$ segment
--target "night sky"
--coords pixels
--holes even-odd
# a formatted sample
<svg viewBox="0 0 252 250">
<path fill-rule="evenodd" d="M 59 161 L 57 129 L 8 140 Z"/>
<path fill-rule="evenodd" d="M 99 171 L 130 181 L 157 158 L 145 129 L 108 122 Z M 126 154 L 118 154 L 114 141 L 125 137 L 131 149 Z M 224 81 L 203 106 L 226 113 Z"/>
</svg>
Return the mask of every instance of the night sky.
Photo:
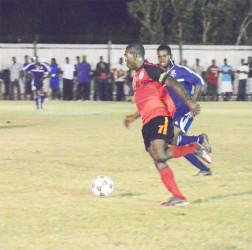
<svg viewBox="0 0 252 250">
<path fill-rule="evenodd" d="M 72 36 L 80 36 L 84 34 L 91 39 L 94 37 L 103 39 L 106 35 L 115 37 L 118 31 L 118 36 L 123 36 L 123 33 L 128 32 L 128 36 L 137 36 L 137 30 L 134 23 L 130 19 L 128 16 L 127 5 L 128 0 L 0 0 L 0 22 L 1 20 L 0 33 L 1 36 L 27 36 L 37 34 L 41 36 L 57 36 L 62 38 Z"/>
</svg>

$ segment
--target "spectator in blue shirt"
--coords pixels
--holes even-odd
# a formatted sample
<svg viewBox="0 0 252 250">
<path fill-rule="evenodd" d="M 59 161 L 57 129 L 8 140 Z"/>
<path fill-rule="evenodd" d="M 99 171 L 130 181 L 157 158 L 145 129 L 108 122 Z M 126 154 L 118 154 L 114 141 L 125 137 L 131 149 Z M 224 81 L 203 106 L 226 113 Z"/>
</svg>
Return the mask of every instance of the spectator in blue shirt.
<svg viewBox="0 0 252 250">
<path fill-rule="evenodd" d="M 222 77 L 221 80 L 221 91 L 222 97 L 224 101 L 229 101 L 231 98 L 233 91 L 233 81 L 232 77 L 233 75 L 233 71 L 232 66 L 228 65 L 226 57 L 224 60 L 224 64 L 221 68 Z"/>
<path fill-rule="evenodd" d="M 60 80 L 59 73 L 60 75 L 60 70 L 57 63 L 55 58 L 52 58 L 51 61 L 50 70 L 50 74 L 51 78 L 50 79 L 51 97 L 53 99 L 60 99 L 60 91 L 59 93 L 60 85 Z"/>
<path fill-rule="evenodd" d="M 77 79 L 77 83 L 78 83 L 77 87 L 76 100 L 90 100 L 90 81 L 91 69 L 91 65 L 86 61 L 86 57 L 84 54 L 82 57 L 82 62 L 76 65 Z"/>
</svg>

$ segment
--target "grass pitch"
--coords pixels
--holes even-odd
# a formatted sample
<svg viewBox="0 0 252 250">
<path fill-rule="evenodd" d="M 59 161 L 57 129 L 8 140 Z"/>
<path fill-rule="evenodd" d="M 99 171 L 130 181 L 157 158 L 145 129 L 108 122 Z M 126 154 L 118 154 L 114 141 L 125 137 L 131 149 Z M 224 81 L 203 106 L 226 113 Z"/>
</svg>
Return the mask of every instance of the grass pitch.
<svg viewBox="0 0 252 250">
<path fill-rule="evenodd" d="M 141 135 L 141 121 L 136 121 L 129 130 L 124 128 L 122 122 L 125 115 L 135 111 L 135 106 L 129 103 L 103 102 L 74 102 L 52 101 L 45 103 L 43 111 L 34 110 L 34 103 L 29 101 L 9 102 L 3 100 L 0 104 L 0 193 L 0 250 L 42 250 L 46 249 L 55 250 L 99 250 L 174 250 L 252 250 L 252 183 L 251 179 L 252 155 L 252 102 L 231 102 L 201 103 L 202 113 L 196 117 L 189 134 L 207 133 L 213 146 L 213 162 L 211 166 L 214 175 L 210 177 L 195 177 L 197 170 L 183 159 L 172 159 L 170 163 L 179 186 L 190 202 L 189 206 L 182 208 L 160 206 L 170 195 L 163 186 L 151 160 L 145 151 Z M 91 191 L 91 180 L 98 175 L 109 175 L 115 183 L 115 190 L 110 198 L 96 198 Z"/>
</svg>

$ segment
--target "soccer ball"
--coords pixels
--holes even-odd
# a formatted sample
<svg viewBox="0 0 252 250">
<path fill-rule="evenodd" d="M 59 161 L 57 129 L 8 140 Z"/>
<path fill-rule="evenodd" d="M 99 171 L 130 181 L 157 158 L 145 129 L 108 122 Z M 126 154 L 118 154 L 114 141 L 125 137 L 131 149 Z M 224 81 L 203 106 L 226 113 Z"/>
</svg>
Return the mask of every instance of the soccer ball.
<svg viewBox="0 0 252 250">
<path fill-rule="evenodd" d="M 109 177 L 105 176 L 97 176 L 92 182 L 92 191 L 94 194 L 94 195 L 102 197 L 106 197 L 111 195 L 114 189 L 114 184 L 112 180 Z"/>
</svg>

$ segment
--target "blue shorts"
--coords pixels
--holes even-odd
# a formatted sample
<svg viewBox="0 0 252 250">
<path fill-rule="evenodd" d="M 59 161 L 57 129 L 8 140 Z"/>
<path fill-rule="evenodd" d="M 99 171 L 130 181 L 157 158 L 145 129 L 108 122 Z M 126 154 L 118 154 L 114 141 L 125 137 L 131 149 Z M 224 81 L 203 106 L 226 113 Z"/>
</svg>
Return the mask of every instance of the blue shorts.
<svg viewBox="0 0 252 250">
<path fill-rule="evenodd" d="M 173 118 L 174 123 L 174 127 L 176 127 L 178 128 L 185 133 L 187 133 L 191 125 L 193 120 L 193 116 L 191 112 L 190 112 L 188 108 L 186 109 L 177 110 Z M 183 113 L 182 111 L 187 111 Z"/>
<path fill-rule="evenodd" d="M 34 85 L 36 88 L 37 89 L 42 89 L 43 87 L 43 83 L 37 83 Z"/>
<path fill-rule="evenodd" d="M 34 85 L 36 88 L 36 90 L 39 90 L 43 88 L 43 82 L 41 81 L 35 81 L 33 78 L 31 83 L 33 87 Z"/>
</svg>

